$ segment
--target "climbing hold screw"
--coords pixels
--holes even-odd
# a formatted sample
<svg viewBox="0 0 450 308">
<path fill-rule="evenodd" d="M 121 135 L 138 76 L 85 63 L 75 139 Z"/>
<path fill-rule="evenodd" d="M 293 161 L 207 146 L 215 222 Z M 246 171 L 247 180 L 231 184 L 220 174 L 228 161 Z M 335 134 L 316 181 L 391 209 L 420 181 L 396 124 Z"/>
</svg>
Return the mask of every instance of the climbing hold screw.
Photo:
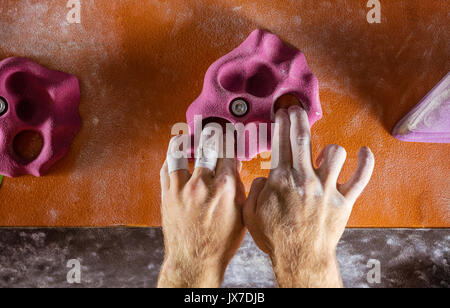
<svg viewBox="0 0 450 308">
<path fill-rule="evenodd" d="M 241 117 L 246 115 L 249 109 L 249 106 L 247 102 L 243 99 L 237 99 L 232 102 L 230 107 L 231 111 L 234 116 Z"/>
<path fill-rule="evenodd" d="M 0 97 L 0 116 L 2 116 L 7 112 L 8 108 L 8 106 L 6 100 L 2 97 Z"/>
</svg>

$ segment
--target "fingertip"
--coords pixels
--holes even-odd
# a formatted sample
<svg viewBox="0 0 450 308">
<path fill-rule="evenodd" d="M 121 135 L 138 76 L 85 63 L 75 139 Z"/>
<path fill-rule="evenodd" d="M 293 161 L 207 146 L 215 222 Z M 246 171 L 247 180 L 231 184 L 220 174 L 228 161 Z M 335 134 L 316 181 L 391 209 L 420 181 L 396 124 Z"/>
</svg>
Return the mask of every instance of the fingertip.
<svg viewBox="0 0 450 308">
<path fill-rule="evenodd" d="M 167 152 L 165 164 L 167 164 L 167 174 L 170 175 L 177 171 L 181 170 L 185 170 L 189 172 L 188 158 L 187 149 L 188 145 L 188 141 L 189 135 L 178 135 L 171 138 L 169 145 L 168 151 Z"/>
<path fill-rule="evenodd" d="M 374 155 L 369 147 L 365 146 L 359 150 L 358 155 L 358 160 L 359 178 L 362 179 L 362 182 L 369 182 L 369 181 L 374 169 L 375 160 Z"/>
<path fill-rule="evenodd" d="M 336 159 L 339 160 L 343 160 L 344 163 L 347 158 L 347 151 L 344 147 L 337 145 L 333 144 L 332 146 L 331 144 L 330 150 L 335 157 L 336 155 Z"/>
<path fill-rule="evenodd" d="M 200 138 L 200 142 L 195 154 L 195 162 L 193 176 L 195 177 L 202 176 L 206 176 L 206 178 L 210 178 L 216 170 L 218 164 L 229 166 L 229 159 L 223 159 L 223 153 L 224 149 L 223 144 L 223 131 L 221 126 L 217 123 L 208 123 L 202 131 Z"/>
<path fill-rule="evenodd" d="M 373 169 L 375 162 L 375 158 L 373 153 L 369 147 L 367 146 L 365 146 L 361 148 L 358 153 L 358 157 L 359 161 L 365 165 L 370 166 L 368 167 L 372 166 L 372 170 Z"/>
<path fill-rule="evenodd" d="M 369 147 L 368 146 L 364 146 L 362 147 L 361 147 L 359 151 L 359 155 L 365 155 L 373 157 L 373 153 Z"/>
<path fill-rule="evenodd" d="M 293 105 L 295 106 L 291 106 L 288 108 L 288 112 L 290 116 L 295 115 L 307 114 L 307 113 L 303 107 L 299 105 Z"/>
<path fill-rule="evenodd" d="M 292 105 L 294 106 L 290 106 L 288 109 L 289 112 L 300 112 L 305 110 L 301 107 L 303 106 L 297 105 Z"/>
<path fill-rule="evenodd" d="M 185 135 L 175 135 L 177 136 L 172 136 L 169 143 L 169 152 L 176 150 L 173 147 L 177 145 L 180 146 L 179 141 L 183 141 L 180 139 L 184 138 Z M 177 150 L 179 150 L 178 148 Z"/>
<path fill-rule="evenodd" d="M 170 141 L 172 142 L 177 140 L 181 138 L 183 135 L 174 135 L 176 136 L 172 136 Z"/>
<path fill-rule="evenodd" d="M 178 136 L 173 136 L 170 140 L 168 149 L 167 154 L 167 156 L 171 156 L 177 158 L 181 158 L 185 156 L 186 155 L 182 155 L 188 151 L 184 147 L 188 137 L 188 135 L 176 135 Z"/>
<path fill-rule="evenodd" d="M 302 107 L 298 106 L 293 106 L 288 109 L 289 114 L 289 118 L 292 124 L 293 123 L 298 123 L 297 125 L 305 130 L 309 129 L 309 121 L 307 113 Z"/>
<path fill-rule="evenodd" d="M 289 115 L 288 110 L 284 108 L 280 108 L 276 113 L 275 119 L 276 117 L 276 122 L 283 121 L 287 121 L 289 119 Z"/>
<path fill-rule="evenodd" d="M 351 179 L 345 184 L 341 186 L 342 191 L 346 197 L 350 198 L 354 202 L 361 194 L 370 181 L 373 173 L 375 161 L 374 155 L 369 147 L 365 146 L 360 149 L 358 153 L 358 164 L 357 169 L 355 173 Z"/>
</svg>

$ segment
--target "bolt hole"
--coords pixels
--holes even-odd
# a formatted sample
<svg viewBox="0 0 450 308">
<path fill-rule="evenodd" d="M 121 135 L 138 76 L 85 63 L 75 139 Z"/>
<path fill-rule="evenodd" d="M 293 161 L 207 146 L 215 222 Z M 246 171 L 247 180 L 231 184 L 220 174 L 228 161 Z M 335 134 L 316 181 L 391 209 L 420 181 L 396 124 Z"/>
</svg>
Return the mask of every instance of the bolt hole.
<svg viewBox="0 0 450 308">
<path fill-rule="evenodd" d="M 24 131 L 18 134 L 15 138 L 13 142 L 13 148 L 16 155 L 25 163 L 29 163 L 33 161 L 38 157 L 42 150 L 44 143 L 42 136 L 37 132 L 27 130 L 29 131 Z"/>
<path fill-rule="evenodd" d="M 2 97 L 0 97 L 0 117 L 6 114 L 8 110 L 8 104 L 6 100 Z"/>
</svg>

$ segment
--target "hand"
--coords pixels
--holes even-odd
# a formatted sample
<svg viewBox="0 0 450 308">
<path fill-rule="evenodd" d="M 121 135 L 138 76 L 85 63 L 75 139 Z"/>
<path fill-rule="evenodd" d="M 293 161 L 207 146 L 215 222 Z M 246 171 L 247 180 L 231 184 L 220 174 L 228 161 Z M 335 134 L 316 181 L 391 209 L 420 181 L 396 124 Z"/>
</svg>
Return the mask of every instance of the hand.
<svg viewBox="0 0 450 308">
<path fill-rule="evenodd" d="M 245 190 L 239 176 L 238 163 L 235 159 L 219 158 L 214 172 L 206 168 L 196 168 L 192 175 L 188 170 L 180 170 L 169 174 L 167 161 L 161 170 L 162 200 L 162 222 L 165 244 L 165 258 L 158 283 L 158 287 L 220 287 L 227 265 L 242 243 L 245 233 L 242 216 L 242 207 L 245 202 Z M 183 163 L 187 166 L 187 161 Z"/>
<path fill-rule="evenodd" d="M 359 153 L 359 163 L 355 174 L 346 184 L 340 185 L 337 181 L 342 167 L 346 159 L 346 152 L 341 146 L 329 145 L 324 149 L 318 160 L 318 170 L 313 167 L 311 156 L 311 136 L 307 114 L 302 108 L 295 106 L 288 109 L 280 109 L 276 115 L 276 126 L 273 144 L 272 161 L 278 161 L 276 168 L 272 169 L 267 179 L 261 178 L 254 181 L 247 201 L 244 208 L 244 221 L 259 248 L 271 257 L 277 279 L 281 287 L 342 287 L 335 251 L 350 216 L 354 203 L 369 181 L 374 167 L 374 158 L 369 148 L 363 147 Z"/>
</svg>

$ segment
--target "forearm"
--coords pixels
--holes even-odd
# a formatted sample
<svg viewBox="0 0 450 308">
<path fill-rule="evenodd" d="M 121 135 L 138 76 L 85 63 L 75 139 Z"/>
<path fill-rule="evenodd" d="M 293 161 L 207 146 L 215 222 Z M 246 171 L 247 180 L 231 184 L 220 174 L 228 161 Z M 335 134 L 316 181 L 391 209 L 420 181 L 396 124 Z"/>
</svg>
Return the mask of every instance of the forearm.
<svg viewBox="0 0 450 308">
<path fill-rule="evenodd" d="M 342 288 L 343 286 L 335 252 L 324 256 L 312 255 L 313 254 L 285 257 L 273 257 L 272 260 L 273 265 L 278 284 L 282 288 Z"/>
</svg>

